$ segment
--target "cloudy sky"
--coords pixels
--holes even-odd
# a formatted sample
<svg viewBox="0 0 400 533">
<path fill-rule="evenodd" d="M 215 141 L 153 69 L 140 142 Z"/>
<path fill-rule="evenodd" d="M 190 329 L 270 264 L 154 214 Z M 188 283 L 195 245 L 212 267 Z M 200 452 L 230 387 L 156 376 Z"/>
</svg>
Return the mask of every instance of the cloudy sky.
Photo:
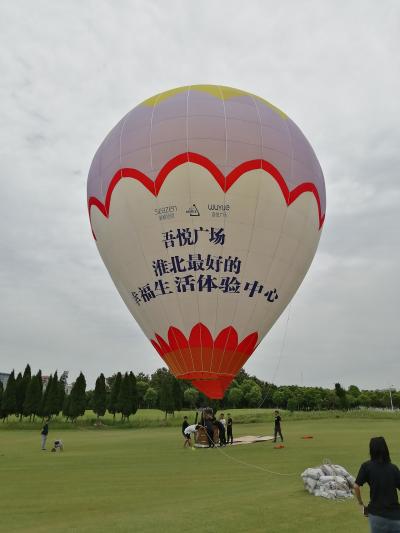
<svg viewBox="0 0 400 533">
<path fill-rule="evenodd" d="M 1 196 L 0 331 L 0 371 L 21 370 L 27 362 L 46 373 L 69 369 L 72 380 L 82 369 L 91 385 L 101 370 L 108 376 L 119 369 L 151 372 L 162 364 L 122 302 L 98 254 L 90 229 L 86 206 L 86 179 L 93 155 L 106 134 L 126 112 L 151 95 L 180 85 L 206 83 L 237 87 L 262 96 L 284 110 L 300 127 L 313 146 L 324 171 L 327 189 L 327 214 L 319 249 L 304 282 L 292 302 L 246 366 L 247 371 L 274 382 L 330 386 L 336 382 L 378 388 L 393 385 L 400 389 L 400 328 L 398 307 L 400 251 L 400 177 L 399 132 L 400 110 L 400 4 L 397 0 L 373 1 L 204 1 L 19 1 L 3 0 L 0 5 L 0 192 Z"/>
</svg>

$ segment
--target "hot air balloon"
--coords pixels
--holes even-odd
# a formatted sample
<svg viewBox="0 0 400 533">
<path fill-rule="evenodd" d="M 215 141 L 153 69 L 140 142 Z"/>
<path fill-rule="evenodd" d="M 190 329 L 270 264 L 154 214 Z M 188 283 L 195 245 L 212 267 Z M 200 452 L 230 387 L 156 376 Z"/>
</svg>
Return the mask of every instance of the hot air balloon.
<svg viewBox="0 0 400 533">
<path fill-rule="evenodd" d="M 210 398 L 222 398 L 225 390 L 281 314 L 301 284 L 316 251 L 325 215 L 325 187 L 322 171 L 312 148 L 300 130 L 286 114 L 264 99 L 244 91 L 223 86 L 198 85 L 176 88 L 149 98 L 130 111 L 109 133 L 94 156 L 88 179 L 88 205 L 91 227 L 100 254 L 125 304 L 165 363 L 176 377 L 187 380 Z"/>
</svg>

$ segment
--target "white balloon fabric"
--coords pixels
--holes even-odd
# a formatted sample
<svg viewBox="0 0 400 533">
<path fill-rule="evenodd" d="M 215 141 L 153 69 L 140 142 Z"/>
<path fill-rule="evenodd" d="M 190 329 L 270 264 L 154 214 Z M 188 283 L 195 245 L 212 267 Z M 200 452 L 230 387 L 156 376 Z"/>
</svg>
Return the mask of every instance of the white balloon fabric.
<svg viewBox="0 0 400 533">
<path fill-rule="evenodd" d="M 325 216 L 325 189 L 322 171 L 311 147 L 296 125 L 281 111 L 266 101 L 243 91 L 226 87 L 205 85 L 178 88 L 152 97 L 129 112 L 106 138 L 95 155 L 88 178 L 88 204 L 92 230 L 101 256 L 122 298 L 146 335 L 175 376 L 188 380 L 210 398 L 221 398 L 234 377 L 272 326 L 298 289 L 314 257 Z"/>
</svg>

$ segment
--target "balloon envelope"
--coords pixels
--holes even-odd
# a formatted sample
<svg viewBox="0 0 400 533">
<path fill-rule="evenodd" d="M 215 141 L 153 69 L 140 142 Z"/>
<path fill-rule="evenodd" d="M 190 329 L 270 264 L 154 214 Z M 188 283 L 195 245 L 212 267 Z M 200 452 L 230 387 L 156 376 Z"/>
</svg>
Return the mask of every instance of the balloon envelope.
<svg viewBox="0 0 400 533">
<path fill-rule="evenodd" d="M 159 94 L 143 102 L 126 115 L 106 137 L 93 159 L 88 180 L 88 204 L 92 230 L 101 256 L 122 298 L 146 335 L 175 376 L 190 380 L 194 386 L 211 398 L 221 398 L 234 377 L 278 318 L 302 282 L 316 251 L 325 214 L 325 189 L 322 171 L 311 146 L 299 129 L 284 113 L 265 100 L 243 91 L 226 87 L 205 85 L 183 87 Z"/>
</svg>

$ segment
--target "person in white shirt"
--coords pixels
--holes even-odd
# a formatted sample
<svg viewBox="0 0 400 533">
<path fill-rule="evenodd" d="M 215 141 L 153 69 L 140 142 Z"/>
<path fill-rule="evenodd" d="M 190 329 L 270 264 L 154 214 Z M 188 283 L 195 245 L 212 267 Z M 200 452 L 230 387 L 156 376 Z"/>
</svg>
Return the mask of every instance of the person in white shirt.
<svg viewBox="0 0 400 533">
<path fill-rule="evenodd" d="M 188 443 L 189 443 L 189 446 L 192 446 L 191 437 L 191 435 L 195 433 L 200 427 L 200 425 L 194 424 L 186 427 L 184 431 L 184 434 Z"/>
</svg>

